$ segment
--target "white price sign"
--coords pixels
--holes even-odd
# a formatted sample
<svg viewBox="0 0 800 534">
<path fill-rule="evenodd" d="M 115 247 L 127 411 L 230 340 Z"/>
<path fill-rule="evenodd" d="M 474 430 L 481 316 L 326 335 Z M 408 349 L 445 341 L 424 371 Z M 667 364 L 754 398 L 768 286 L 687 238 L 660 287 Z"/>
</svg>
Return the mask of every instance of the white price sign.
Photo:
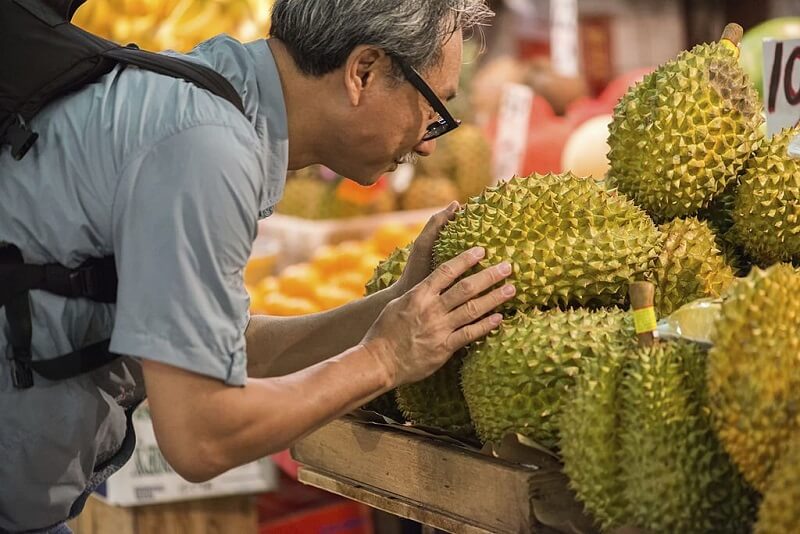
<svg viewBox="0 0 800 534">
<path fill-rule="evenodd" d="M 578 24 L 578 7 L 577 0 L 551 0 L 551 36 L 550 40 L 552 65 L 557 73 L 569 77 L 576 77 L 579 73 L 579 47 Z"/>
<path fill-rule="evenodd" d="M 768 135 L 772 135 L 787 127 L 792 127 L 800 122 L 800 39 L 787 40 L 781 41 L 777 40 L 765 39 L 763 43 L 764 59 L 763 63 L 764 71 L 764 97 L 766 106 L 767 124 Z"/>
<path fill-rule="evenodd" d="M 520 172 L 527 145 L 530 116 L 533 98 L 533 91 L 529 86 L 520 84 L 506 84 L 503 90 L 498 117 L 498 123 L 494 149 L 493 166 L 495 183 L 507 179 Z"/>
</svg>

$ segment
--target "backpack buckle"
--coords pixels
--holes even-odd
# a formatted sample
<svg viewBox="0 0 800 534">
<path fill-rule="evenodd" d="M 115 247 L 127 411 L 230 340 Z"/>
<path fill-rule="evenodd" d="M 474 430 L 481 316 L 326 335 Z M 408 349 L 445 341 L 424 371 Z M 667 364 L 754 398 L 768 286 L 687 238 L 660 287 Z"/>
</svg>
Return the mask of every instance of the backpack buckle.
<svg viewBox="0 0 800 534">
<path fill-rule="evenodd" d="M 13 158 L 18 161 L 22 159 L 39 137 L 38 133 L 32 131 L 27 125 L 22 122 L 21 118 L 17 115 L 12 117 L 10 123 L 5 127 L 5 131 L 2 137 L 11 147 L 11 153 Z"/>
<path fill-rule="evenodd" d="M 31 353 L 29 347 L 15 346 L 13 348 L 14 355 L 8 358 L 10 364 L 12 383 L 15 388 L 20 389 L 26 389 L 33 386 L 33 375 L 31 363 Z"/>
<path fill-rule="evenodd" d="M 70 288 L 74 294 L 82 297 L 91 298 L 95 297 L 99 294 L 100 286 L 97 276 L 95 264 L 91 263 L 87 263 L 69 272 L 67 277 Z"/>
</svg>

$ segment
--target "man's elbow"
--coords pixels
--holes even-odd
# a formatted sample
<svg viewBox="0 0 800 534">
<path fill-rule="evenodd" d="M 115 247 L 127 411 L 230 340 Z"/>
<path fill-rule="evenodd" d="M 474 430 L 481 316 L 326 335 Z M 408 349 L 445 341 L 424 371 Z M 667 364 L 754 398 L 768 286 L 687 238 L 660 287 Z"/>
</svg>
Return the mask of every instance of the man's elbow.
<svg viewBox="0 0 800 534">
<path fill-rule="evenodd" d="M 217 447 L 212 443 L 201 440 L 187 445 L 183 450 L 163 450 L 164 457 L 177 474 L 191 483 L 201 483 L 206 482 L 224 473 L 233 467 L 225 462 Z"/>
</svg>

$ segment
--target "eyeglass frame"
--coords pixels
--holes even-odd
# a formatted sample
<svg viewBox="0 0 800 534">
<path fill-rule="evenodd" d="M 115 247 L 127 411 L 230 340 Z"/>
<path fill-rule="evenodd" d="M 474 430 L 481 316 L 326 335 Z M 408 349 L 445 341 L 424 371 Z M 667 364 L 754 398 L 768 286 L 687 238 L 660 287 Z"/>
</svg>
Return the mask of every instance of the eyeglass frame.
<svg viewBox="0 0 800 534">
<path fill-rule="evenodd" d="M 428 84 L 416 70 L 401 59 L 392 55 L 392 60 L 399 66 L 401 71 L 406 79 L 428 102 L 439 116 L 437 120 L 427 126 L 426 132 L 422 139 L 423 142 L 435 139 L 454 130 L 461 124 L 461 120 L 455 119 L 449 112 L 442 101 L 437 97 L 435 93 Z"/>
</svg>

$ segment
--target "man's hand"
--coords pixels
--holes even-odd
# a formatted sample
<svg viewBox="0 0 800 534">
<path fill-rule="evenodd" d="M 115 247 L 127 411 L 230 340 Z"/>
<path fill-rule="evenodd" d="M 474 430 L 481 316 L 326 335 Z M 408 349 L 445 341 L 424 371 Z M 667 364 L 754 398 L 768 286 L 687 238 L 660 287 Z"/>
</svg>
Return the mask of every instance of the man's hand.
<svg viewBox="0 0 800 534">
<path fill-rule="evenodd" d="M 454 283 L 463 274 L 476 265 L 485 254 L 485 249 L 476 248 L 467 251 L 441 265 L 425 279 L 401 297 L 389 303 L 367 333 L 362 343 L 385 366 L 390 379 L 395 386 L 424 379 L 443 365 L 452 354 L 460 348 L 486 335 L 501 323 L 502 317 L 499 313 L 485 316 L 515 295 L 515 288 L 508 283 L 485 294 L 484 292 L 511 274 L 511 267 L 506 261 Z"/>
<path fill-rule="evenodd" d="M 401 278 L 392 287 L 395 297 L 399 297 L 422 281 L 431 273 L 432 265 L 432 252 L 433 246 L 443 226 L 452 219 L 459 208 L 459 203 L 454 201 L 448 207 L 432 216 L 428 221 L 419 236 L 415 239 L 412 251 Z"/>
</svg>

